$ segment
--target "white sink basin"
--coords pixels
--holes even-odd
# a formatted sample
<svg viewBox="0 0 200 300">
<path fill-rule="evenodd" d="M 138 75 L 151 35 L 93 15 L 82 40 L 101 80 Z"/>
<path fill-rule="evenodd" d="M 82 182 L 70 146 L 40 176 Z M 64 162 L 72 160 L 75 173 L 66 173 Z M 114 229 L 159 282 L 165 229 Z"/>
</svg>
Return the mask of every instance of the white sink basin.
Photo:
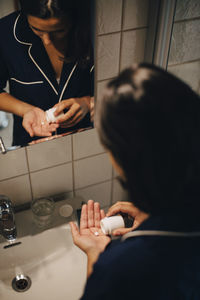
<svg viewBox="0 0 200 300">
<path fill-rule="evenodd" d="M 15 242 L 21 242 L 20 244 L 5 249 L 4 247 L 9 244 L 4 240 L 0 245 L 0 300 L 15 300 L 19 299 L 34 300 L 40 299 L 47 300 L 78 300 L 83 292 L 86 279 L 86 255 L 74 245 L 72 240 L 70 228 L 68 223 L 69 219 L 65 219 L 56 214 L 55 221 L 56 226 L 43 231 L 42 232 L 33 225 L 31 211 L 29 210 L 16 214 L 16 220 L 18 236 Z M 29 277 L 32 283 L 29 289 L 24 292 L 17 292 L 12 287 L 12 281 L 15 276 L 21 274 Z M 31 234 L 23 236 L 23 228 Z M 61 201 L 58 206 L 64 203 Z"/>
</svg>

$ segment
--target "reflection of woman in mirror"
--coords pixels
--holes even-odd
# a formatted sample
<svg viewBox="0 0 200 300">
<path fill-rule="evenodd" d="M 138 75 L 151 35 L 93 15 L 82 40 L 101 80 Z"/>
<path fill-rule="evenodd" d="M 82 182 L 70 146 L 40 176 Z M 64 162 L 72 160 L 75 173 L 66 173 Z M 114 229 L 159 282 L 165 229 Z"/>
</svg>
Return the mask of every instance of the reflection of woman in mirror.
<svg viewBox="0 0 200 300">
<path fill-rule="evenodd" d="M 88 260 L 88 279 L 84 295 L 81 300 L 152 299 L 200 299 L 200 283 L 199 279 L 200 265 L 200 157 L 200 100 L 198 95 L 188 86 L 177 78 L 163 70 L 148 64 L 140 64 L 124 70 L 117 78 L 108 83 L 103 97 L 97 104 L 97 126 L 101 140 L 110 155 L 112 163 L 129 192 L 131 202 L 117 202 L 109 210 L 107 216 L 115 215 L 121 212 L 127 213 L 134 218 L 133 228 L 116 229 L 114 235 L 123 235 L 122 239 L 111 241 L 110 237 L 104 235 L 100 228 L 100 219 L 105 216 L 98 203 L 89 200 L 81 209 L 80 232 L 74 222 L 70 224 L 75 244 L 87 254 Z"/>
<path fill-rule="evenodd" d="M 14 114 L 13 144 L 18 145 L 24 145 L 33 140 L 43 136 L 51 136 L 53 132 L 57 129 L 58 134 L 65 132 L 87 127 L 91 126 L 90 116 L 89 112 L 91 96 L 93 96 L 93 54 L 90 37 L 90 9 L 89 0 L 84 1 L 80 0 L 36 0 L 32 1 L 20 0 L 21 10 L 3 18 L 0 21 L 0 33 L 1 37 L 0 44 L 0 110 L 10 112 Z M 59 114 L 60 109 L 64 110 L 64 115 L 58 123 L 48 123 L 45 116 L 45 111 L 53 107 L 61 101 L 62 105 L 58 107 L 54 114 Z M 4 89 L 8 80 L 10 93 L 6 93 Z"/>
</svg>

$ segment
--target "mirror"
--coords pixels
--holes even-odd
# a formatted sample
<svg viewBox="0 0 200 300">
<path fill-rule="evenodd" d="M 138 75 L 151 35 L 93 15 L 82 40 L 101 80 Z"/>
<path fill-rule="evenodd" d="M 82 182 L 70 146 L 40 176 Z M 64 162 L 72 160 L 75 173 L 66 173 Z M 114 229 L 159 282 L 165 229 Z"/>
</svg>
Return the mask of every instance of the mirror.
<svg viewBox="0 0 200 300">
<path fill-rule="evenodd" d="M 65 3 L 61 13 L 59 6 L 61 1 L 57 0 L 58 8 L 46 7 L 45 12 L 36 8 L 35 2 L 7 0 L 3 0 L 0 4 L 1 18 L 10 14 L 0 22 L 0 30 L 3 36 L 0 50 L 1 82 L 0 88 L 2 92 L 0 96 L 0 134 L 7 148 L 12 145 L 17 146 L 25 146 L 52 139 L 84 130 L 89 129 L 93 127 L 92 113 L 94 100 L 94 64 L 93 60 L 94 36 L 94 9 L 93 1 L 84 1 L 77 0 Z M 57 104 L 58 113 L 61 123 L 56 124 L 55 115 L 49 110 Z M 23 12 L 19 14 L 20 2 Z"/>
</svg>

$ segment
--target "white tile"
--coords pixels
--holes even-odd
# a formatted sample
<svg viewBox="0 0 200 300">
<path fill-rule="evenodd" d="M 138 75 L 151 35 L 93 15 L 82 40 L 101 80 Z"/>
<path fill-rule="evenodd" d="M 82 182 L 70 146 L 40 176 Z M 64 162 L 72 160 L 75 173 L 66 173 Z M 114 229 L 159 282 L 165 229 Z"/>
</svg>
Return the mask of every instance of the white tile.
<svg viewBox="0 0 200 300">
<path fill-rule="evenodd" d="M 51 196 L 59 194 L 66 192 L 69 192 L 73 190 L 72 183 L 72 163 L 67 163 L 69 164 L 63 164 L 63 165 L 47 169 L 31 173 L 30 174 L 33 193 L 33 197 L 36 198 L 47 196 Z"/>
<path fill-rule="evenodd" d="M 194 91 L 199 92 L 200 84 L 200 79 L 199 81 L 200 75 L 200 60 L 191 63 L 187 63 L 178 65 L 170 66 L 168 67 L 168 71 L 172 73 L 184 81 L 192 87 Z"/>
<path fill-rule="evenodd" d="M 111 78 L 117 75 L 119 71 L 119 63 L 120 43 L 120 33 L 115 33 L 117 34 L 111 34 L 103 36 L 100 36 L 96 39 L 98 39 L 97 44 L 98 45 L 97 50 L 97 79 L 100 80 Z"/>
<path fill-rule="evenodd" d="M 181 0 L 177 0 L 176 6 L 175 21 L 188 19 L 198 17 L 200 17 L 200 1 L 198 0 L 189 0 L 185 1 Z"/>
<path fill-rule="evenodd" d="M 72 160 L 71 141 L 71 136 L 67 136 L 65 137 L 57 138 L 57 139 L 45 142 L 44 142 L 27 147 L 27 152 L 30 171 L 35 171 L 61 164 L 68 162 Z"/>
<path fill-rule="evenodd" d="M 149 0 L 125 0 L 124 7 L 124 12 L 123 29 L 130 29 L 147 26 L 148 24 L 148 14 L 149 4 Z"/>
<path fill-rule="evenodd" d="M 26 174 L 28 173 L 28 169 L 26 157 L 25 148 L 20 148 L 20 149 L 9 151 L 5 154 L 1 154 L 0 152 L 0 180 L 2 180 L 13 177 L 21 175 Z"/>
<path fill-rule="evenodd" d="M 112 175 L 112 167 L 107 154 L 101 154 L 96 156 L 76 161 L 74 161 L 74 171 L 75 185 L 75 189 L 81 188 L 90 185 L 102 182 L 111 179 Z"/>
<path fill-rule="evenodd" d="M 13 204 L 16 205 L 22 204 L 25 203 L 30 202 L 32 198 L 31 197 L 31 191 L 29 177 L 28 175 L 22 175 L 24 176 L 19 176 L 14 178 L 3 181 L 0 182 L 0 194 L 4 194 L 9 197 Z"/>
<path fill-rule="evenodd" d="M 198 60 L 200 57 L 200 19 L 188 21 L 185 22 L 175 23 L 173 29 L 169 59 L 169 65 L 185 62 L 194 60 Z"/>
<path fill-rule="evenodd" d="M 145 44 L 146 40 L 146 36 L 147 30 L 145 29 L 138 29 L 140 30 L 135 30 L 131 31 L 123 32 L 122 41 L 122 49 L 121 60 L 121 64 L 120 68 L 121 70 L 133 64 L 134 63 L 138 63 L 143 61 L 144 59 Z"/>
<path fill-rule="evenodd" d="M 106 84 L 110 81 L 108 80 L 103 80 L 105 81 L 97 82 L 97 101 L 101 101 L 101 99 L 103 94 L 104 88 L 105 90 Z"/>
<path fill-rule="evenodd" d="M 101 207 L 105 207 L 110 205 L 111 201 L 111 181 L 108 181 L 106 182 L 94 185 L 84 188 L 76 190 L 75 191 L 75 196 L 82 196 L 85 200 L 86 202 L 91 199 L 95 201 L 95 202 L 99 202 Z"/>
<path fill-rule="evenodd" d="M 98 134 L 96 129 L 92 129 L 90 130 L 89 130 L 79 133 L 73 135 L 73 158 L 74 160 L 82 158 L 101 153 L 105 152 L 105 151 L 99 140 Z"/>
<path fill-rule="evenodd" d="M 127 191 L 123 189 L 120 183 L 117 179 L 114 179 L 113 182 L 113 186 L 112 199 L 112 203 L 116 203 L 118 201 L 128 201 L 128 195 Z"/>
<path fill-rule="evenodd" d="M 97 34 L 102 34 L 119 31 L 121 29 L 122 9 L 122 0 L 98 0 L 96 1 L 97 5 Z"/>
</svg>

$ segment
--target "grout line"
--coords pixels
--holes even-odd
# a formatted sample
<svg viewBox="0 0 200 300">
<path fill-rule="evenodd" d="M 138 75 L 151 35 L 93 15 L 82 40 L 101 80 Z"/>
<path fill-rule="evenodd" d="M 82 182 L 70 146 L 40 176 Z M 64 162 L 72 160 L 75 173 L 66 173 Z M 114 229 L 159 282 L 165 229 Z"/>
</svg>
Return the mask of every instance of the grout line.
<svg viewBox="0 0 200 300">
<path fill-rule="evenodd" d="M 175 25 L 177 23 L 189 22 L 190 21 L 200 20 L 200 15 L 199 17 L 189 18 L 188 19 L 176 20 L 174 21 Z"/>
<path fill-rule="evenodd" d="M 120 36 L 120 40 L 119 55 L 118 69 L 118 73 L 119 73 L 121 69 L 122 53 L 122 48 L 123 40 L 122 31 L 124 23 L 124 17 L 125 19 L 124 14 L 125 14 L 124 11 L 125 1 L 123 0 L 122 2 L 122 6 L 121 21 L 121 27 Z"/>
<path fill-rule="evenodd" d="M 178 66 L 190 63 L 200 62 L 200 58 L 198 59 L 192 60 L 184 62 L 176 63 L 172 64 L 168 64 L 167 68 L 168 67 Z"/>
<path fill-rule="evenodd" d="M 112 178 L 107 180 L 106 180 L 95 183 L 85 186 L 75 189 L 75 192 L 86 188 L 95 186 L 101 184 L 108 182 L 112 182 Z"/>
<path fill-rule="evenodd" d="M 146 29 L 149 27 L 147 26 L 143 26 L 139 27 L 133 28 L 128 29 L 120 30 L 112 32 L 105 33 L 99 34 L 98 33 L 98 37 L 106 36 L 116 34 L 127 32 L 139 30 Z"/>
</svg>

